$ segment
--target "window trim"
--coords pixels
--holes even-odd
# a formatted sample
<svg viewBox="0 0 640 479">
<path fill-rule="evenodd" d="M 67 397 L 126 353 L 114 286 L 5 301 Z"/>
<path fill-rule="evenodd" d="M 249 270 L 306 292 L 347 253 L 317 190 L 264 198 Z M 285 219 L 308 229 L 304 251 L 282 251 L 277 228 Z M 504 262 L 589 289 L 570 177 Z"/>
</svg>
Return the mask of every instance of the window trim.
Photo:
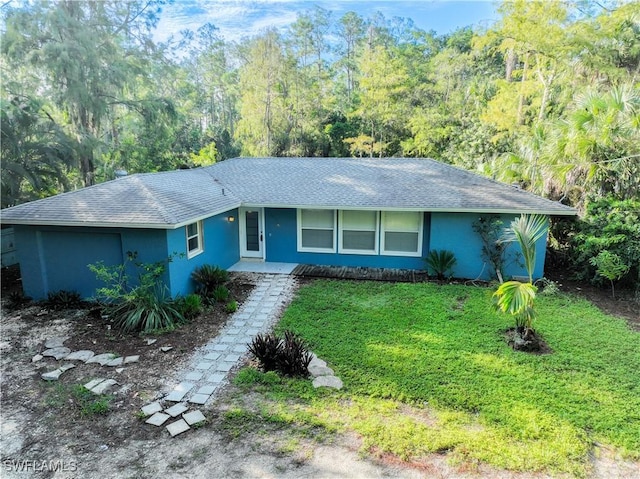
<svg viewBox="0 0 640 479">
<path fill-rule="evenodd" d="M 198 221 L 196 222 L 185 225 L 186 248 L 187 252 L 187 258 L 190 259 L 204 252 L 204 241 L 203 234 L 202 221 Z M 189 249 L 189 241 L 194 238 L 198 238 L 198 246 L 192 250 Z M 189 226 L 196 224 L 196 234 L 189 236 Z"/>
<path fill-rule="evenodd" d="M 422 257 L 424 224 L 424 212 L 418 211 L 382 211 L 380 221 L 380 233 L 381 241 L 380 254 L 386 256 Z M 398 213 L 415 213 L 419 215 L 417 251 L 412 252 L 394 251 L 386 251 L 385 238 L 386 234 L 385 223 L 386 215 L 389 214 Z M 407 233 L 416 233 L 413 231 L 403 231 Z M 404 232 L 402 231 L 393 231 L 396 232 Z"/>
<path fill-rule="evenodd" d="M 336 239 L 337 219 L 336 210 L 332 209 L 312 208 L 297 208 L 297 251 L 300 252 L 327 253 L 336 253 Z M 325 228 L 303 228 L 302 221 L 302 210 L 314 210 L 331 211 L 333 215 L 332 233 L 333 239 L 333 248 L 326 248 L 304 247 L 302 244 L 302 233 L 303 229 L 328 230 Z"/>
<path fill-rule="evenodd" d="M 343 215 L 344 211 L 365 212 L 372 212 L 372 210 L 339 210 L 338 235 L 338 254 L 345 254 L 368 255 L 379 255 L 379 247 L 380 243 L 379 239 L 380 235 L 380 218 L 379 211 L 373 211 L 375 214 L 375 230 L 365 229 L 355 229 L 349 228 L 345 231 L 359 231 L 374 232 L 374 250 L 350 249 L 343 247 L 343 234 L 345 230 L 344 226 Z"/>
</svg>

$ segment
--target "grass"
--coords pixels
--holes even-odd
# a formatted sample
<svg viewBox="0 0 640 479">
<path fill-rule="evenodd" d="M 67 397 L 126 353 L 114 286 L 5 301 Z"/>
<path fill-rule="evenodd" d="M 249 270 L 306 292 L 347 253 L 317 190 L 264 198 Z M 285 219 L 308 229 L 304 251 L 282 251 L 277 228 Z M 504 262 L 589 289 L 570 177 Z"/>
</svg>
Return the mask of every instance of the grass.
<svg viewBox="0 0 640 479">
<path fill-rule="evenodd" d="M 292 330 L 308 341 L 314 352 L 327 361 L 346 384 L 342 392 L 314 390 L 307 381 L 285 379 L 245 369 L 236 382 L 261 393 L 266 399 L 260 416 L 270 415 L 282 421 L 314 428 L 355 431 L 361 435 L 364 449 L 415 461 L 432 452 L 446 453 L 451 461 L 469 464 L 481 462 L 509 470 L 586 475 L 589 471 L 589 456 L 596 442 L 612 447 L 627 458 L 640 459 L 640 340 L 623 321 L 604 314 L 588 302 L 569 296 L 539 297 L 536 327 L 554 352 L 543 356 L 512 351 L 505 342 L 504 330 L 511 325 L 509 319 L 490 310 L 492 290 L 458 285 L 402 284 L 332 281 L 319 281 L 301 289 L 277 327 Z"/>
<path fill-rule="evenodd" d="M 103 415 L 108 413 L 113 396 L 109 395 L 96 395 L 81 385 L 74 385 L 58 382 L 50 384 L 47 384 L 47 388 L 44 403 L 46 406 L 58 409 L 66 409 L 70 408 L 82 417 L 88 417 L 96 415 Z"/>
</svg>

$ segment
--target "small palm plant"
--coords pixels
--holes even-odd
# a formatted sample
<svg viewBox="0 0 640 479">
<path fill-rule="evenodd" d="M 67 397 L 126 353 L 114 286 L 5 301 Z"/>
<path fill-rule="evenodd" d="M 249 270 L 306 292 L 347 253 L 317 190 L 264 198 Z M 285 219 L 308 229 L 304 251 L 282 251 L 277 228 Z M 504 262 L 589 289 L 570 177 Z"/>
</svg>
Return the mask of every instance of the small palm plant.
<svg viewBox="0 0 640 479">
<path fill-rule="evenodd" d="M 451 273 L 456 263 L 456 259 L 453 252 L 446 250 L 431 250 L 425 259 L 425 261 L 429 269 L 435 273 L 438 280 L 444 280 L 447 275 Z"/>
<path fill-rule="evenodd" d="M 504 243 L 511 242 L 517 242 L 521 248 L 526 270 L 528 274 L 528 282 L 522 282 L 513 280 L 502 283 L 493 294 L 496 308 L 503 312 L 511 315 L 516 320 L 516 332 L 525 340 L 533 334 L 532 324 L 536 315 L 534 305 L 537 289 L 533 282 L 533 274 L 535 266 L 536 252 L 536 242 L 546 234 L 546 217 L 539 215 L 527 215 L 523 214 L 512 222 L 499 241 Z"/>
</svg>

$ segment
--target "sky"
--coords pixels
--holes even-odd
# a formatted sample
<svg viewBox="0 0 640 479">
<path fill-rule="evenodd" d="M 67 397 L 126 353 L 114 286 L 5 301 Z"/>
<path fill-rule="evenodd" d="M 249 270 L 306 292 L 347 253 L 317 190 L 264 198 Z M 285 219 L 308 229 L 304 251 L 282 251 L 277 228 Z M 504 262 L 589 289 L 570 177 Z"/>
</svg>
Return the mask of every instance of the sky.
<svg viewBox="0 0 640 479">
<path fill-rule="evenodd" d="M 164 6 L 154 37 L 156 41 L 165 41 L 172 33 L 177 37 L 179 32 L 185 29 L 196 30 L 202 25 L 208 22 L 219 28 L 219 33 L 226 41 L 235 41 L 258 34 L 269 27 L 284 29 L 296 20 L 297 14 L 312 9 L 315 4 L 332 12 L 332 18 L 336 20 L 349 11 L 354 11 L 364 18 L 378 10 L 388 19 L 395 17 L 411 18 L 417 27 L 426 31 L 434 30 L 439 34 L 451 32 L 457 28 L 472 25 L 488 26 L 498 18 L 495 2 L 483 0 L 327 0 L 312 1 L 292 0 L 175 0 L 173 4 Z"/>
</svg>

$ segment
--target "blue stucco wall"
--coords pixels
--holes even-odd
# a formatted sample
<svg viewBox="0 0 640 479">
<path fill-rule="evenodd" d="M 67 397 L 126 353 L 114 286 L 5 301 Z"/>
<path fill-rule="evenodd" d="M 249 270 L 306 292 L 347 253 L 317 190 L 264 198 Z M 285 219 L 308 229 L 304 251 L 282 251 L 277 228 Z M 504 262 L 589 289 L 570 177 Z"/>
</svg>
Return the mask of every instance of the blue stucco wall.
<svg viewBox="0 0 640 479">
<path fill-rule="evenodd" d="M 454 268 L 454 277 L 487 280 L 491 279 L 491 271 L 482 258 L 482 244 L 479 236 L 473 229 L 473 223 L 480 218 L 481 214 L 459 213 L 432 213 L 431 218 L 430 248 L 434 250 L 451 250 L 455 255 L 457 262 Z M 505 264 L 506 279 L 511 276 L 527 276 L 526 270 L 520 265 L 522 261 L 518 257 L 521 248 L 513 243 L 508 246 Z M 536 265 L 534 275 L 534 280 L 543 276 L 547 237 L 546 235 L 537 242 L 536 255 Z M 500 215 L 505 228 L 517 215 Z"/>
<path fill-rule="evenodd" d="M 184 295 L 193 292 L 195 285 L 191 279 L 191 273 L 195 268 L 204 264 L 216 265 L 226 269 L 240 260 L 238 210 L 235 209 L 213 217 L 203 220 L 203 232 L 204 252 L 191 258 L 186 258 L 186 240 L 185 227 L 167 231 L 168 253 L 174 255 L 172 261 L 169 265 L 169 284 L 172 295 Z M 235 222 L 228 222 L 228 216 L 234 216 Z"/>
<path fill-rule="evenodd" d="M 423 258 L 428 250 L 429 240 L 429 218 L 426 214 L 423 227 L 423 257 L 417 257 L 374 255 L 364 255 L 329 253 L 297 252 L 297 224 L 296 209 L 272 208 L 265 208 L 266 255 L 266 261 L 273 262 L 282 262 L 339 266 L 353 266 L 416 269 L 424 269 L 424 263 Z"/>
<path fill-rule="evenodd" d="M 61 290 L 78 291 L 85 299 L 94 296 L 97 287 L 103 286 L 86 265 L 102 261 L 107 265 L 121 264 L 128 251 L 138 253 L 138 260 L 145 262 L 154 262 L 167 258 L 166 233 L 162 230 L 150 230 L 103 228 L 57 227 L 15 226 L 16 240 L 24 293 L 36 300 L 45 299 L 49 293 Z M 130 269 L 131 278 L 135 277 L 135 271 Z"/>
</svg>

